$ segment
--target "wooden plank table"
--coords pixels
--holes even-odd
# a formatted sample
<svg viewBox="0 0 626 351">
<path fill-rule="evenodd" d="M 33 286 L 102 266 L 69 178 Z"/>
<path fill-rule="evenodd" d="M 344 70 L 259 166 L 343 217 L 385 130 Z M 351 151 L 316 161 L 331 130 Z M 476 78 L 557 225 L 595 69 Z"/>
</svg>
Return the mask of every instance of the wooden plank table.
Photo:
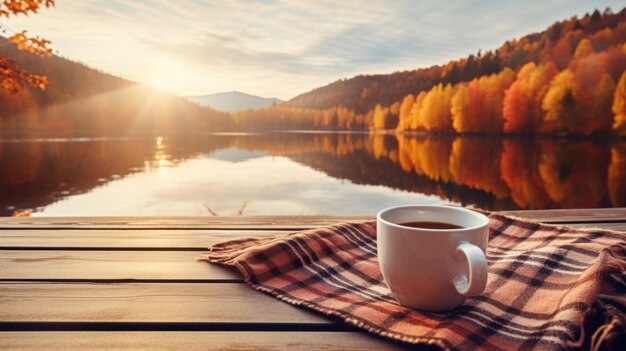
<svg viewBox="0 0 626 351">
<path fill-rule="evenodd" d="M 295 307 L 253 290 L 244 283 L 235 270 L 195 260 L 212 244 L 238 237 L 265 237 L 296 230 L 349 221 L 362 221 L 373 217 L 222 217 L 0 218 L 0 350 L 181 349 L 188 350 L 229 349 L 244 350 L 297 348 L 362 350 L 375 349 L 409 349 L 406 345 L 392 343 L 359 331 L 338 321 Z M 577 226 L 626 230 L 626 208 L 603 209 L 527 211 L 510 211 L 506 213 L 545 222 Z"/>
</svg>

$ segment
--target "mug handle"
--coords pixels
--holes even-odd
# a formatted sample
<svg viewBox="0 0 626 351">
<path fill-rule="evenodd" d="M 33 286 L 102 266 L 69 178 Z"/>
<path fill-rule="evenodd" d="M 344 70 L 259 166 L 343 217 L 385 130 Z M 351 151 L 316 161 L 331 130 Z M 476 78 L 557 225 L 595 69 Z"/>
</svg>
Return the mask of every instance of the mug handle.
<svg viewBox="0 0 626 351">
<path fill-rule="evenodd" d="M 484 291 L 487 281 L 487 260 L 484 252 L 477 246 L 464 241 L 457 246 L 456 253 L 457 255 L 461 255 L 467 260 L 469 269 L 469 276 L 466 276 L 465 273 L 461 273 L 453 278 L 453 283 L 459 294 L 466 296 L 473 296 L 478 295 Z"/>
</svg>

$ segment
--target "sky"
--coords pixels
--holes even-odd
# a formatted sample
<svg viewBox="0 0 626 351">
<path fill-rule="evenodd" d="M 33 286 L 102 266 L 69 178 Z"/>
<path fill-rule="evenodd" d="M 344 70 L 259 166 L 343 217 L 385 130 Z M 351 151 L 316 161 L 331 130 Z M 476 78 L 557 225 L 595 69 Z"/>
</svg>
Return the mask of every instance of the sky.
<svg viewBox="0 0 626 351">
<path fill-rule="evenodd" d="M 287 99 L 337 80 L 361 74 L 389 73 L 440 64 L 483 50 L 495 49 L 507 40 L 542 30 L 554 22 L 608 7 L 617 12 L 624 7 L 623 1 L 573 0 L 535 0 L 517 1 L 457 0 L 453 1 L 423 0 L 404 1 L 380 0 L 309 1 L 269 0 L 244 1 L 152 0 L 56 0 L 56 6 L 34 15 L 17 17 L 1 23 L 13 31 L 24 30 L 51 40 L 53 48 L 59 55 L 100 70 L 179 95 L 199 95 L 231 91 L 239 91 L 260 96 Z"/>
</svg>

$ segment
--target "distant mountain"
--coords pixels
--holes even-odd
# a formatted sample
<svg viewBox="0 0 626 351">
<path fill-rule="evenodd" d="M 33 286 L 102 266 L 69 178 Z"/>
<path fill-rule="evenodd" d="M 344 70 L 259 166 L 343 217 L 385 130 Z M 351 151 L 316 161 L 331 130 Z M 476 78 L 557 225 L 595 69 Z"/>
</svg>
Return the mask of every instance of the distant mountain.
<svg viewBox="0 0 626 351">
<path fill-rule="evenodd" d="M 265 98 L 247 94 L 240 92 L 234 91 L 198 96 L 186 96 L 187 99 L 200 105 L 201 106 L 210 107 L 218 111 L 231 112 L 235 112 L 252 109 L 256 109 L 269 107 L 275 104 L 282 103 L 282 100 L 275 98 Z"/>
</svg>

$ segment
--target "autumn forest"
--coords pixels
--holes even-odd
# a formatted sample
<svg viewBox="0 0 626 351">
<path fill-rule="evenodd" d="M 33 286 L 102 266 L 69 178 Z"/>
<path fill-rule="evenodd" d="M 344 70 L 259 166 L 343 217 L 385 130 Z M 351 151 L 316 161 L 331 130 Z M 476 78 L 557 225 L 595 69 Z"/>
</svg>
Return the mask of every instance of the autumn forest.
<svg viewBox="0 0 626 351">
<path fill-rule="evenodd" d="M 524 133 L 588 135 L 601 132 L 626 133 L 626 8 L 616 14 L 607 9 L 602 15 L 598 10 L 581 18 L 575 18 L 554 24 L 545 31 L 507 42 L 498 49 L 477 54 L 439 66 L 379 76 L 360 76 L 347 80 L 339 81 L 296 97 L 285 104 L 259 111 L 247 111 L 233 116 L 238 125 L 258 129 L 295 128 L 382 130 L 470 133 Z"/>
</svg>

